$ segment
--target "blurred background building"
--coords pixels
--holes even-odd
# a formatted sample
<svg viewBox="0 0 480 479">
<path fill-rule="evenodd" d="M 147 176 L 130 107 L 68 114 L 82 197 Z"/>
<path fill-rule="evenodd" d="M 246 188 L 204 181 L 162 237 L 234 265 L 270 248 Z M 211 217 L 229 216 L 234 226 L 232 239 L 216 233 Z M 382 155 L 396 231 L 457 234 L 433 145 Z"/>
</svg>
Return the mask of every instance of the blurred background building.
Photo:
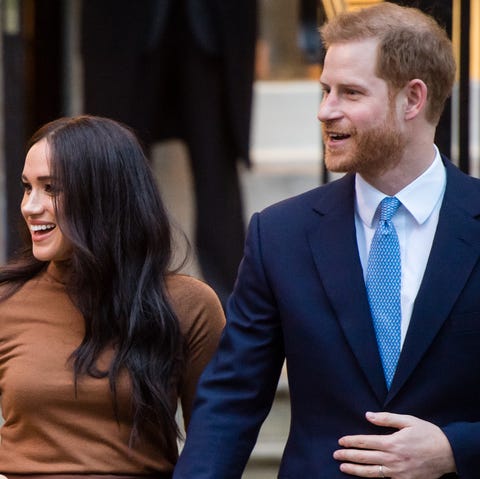
<svg viewBox="0 0 480 479">
<path fill-rule="evenodd" d="M 276 201 L 314 187 L 332 179 L 323 167 L 320 128 L 316 118 L 320 97 L 319 78 L 322 54 L 317 29 L 325 20 L 341 11 L 378 3 L 382 0 L 253 0 L 250 4 L 255 10 L 256 32 L 252 84 L 252 102 L 248 152 L 250 167 L 244 162 L 237 163 L 245 225 L 252 213 Z M 25 154 L 25 141 L 38 126 L 60 116 L 92 112 L 85 110 L 84 59 L 82 55 L 82 8 L 89 2 L 80 0 L 0 0 L 0 243 L 0 263 L 9 258 L 18 246 L 16 230 L 20 217 L 19 207 L 21 196 L 20 177 Z M 452 37 L 459 67 L 454 93 L 441 120 L 436 139 L 438 145 L 464 172 L 480 177 L 480 0 L 399 0 L 394 3 L 419 7 L 435 16 Z M 195 193 L 188 148 L 183 138 L 170 138 L 150 143 L 150 156 L 162 195 L 172 215 L 194 244 L 195 226 Z M 287 381 L 282 377 L 273 410 L 263 428 L 245 477 L 257 479 L 274 477 L 288 428 L 289 407 Z M 202 277 L 202 270 L 195 253 L 187 266 L 188 272 Z M 146 2 L 161 9 L 163 0 L 139 0 L 131 3 L 133 10 Z M 207 45 L 212 45 L 215 59 L 215 35 L 219 34 L 218 25 L 213 25 L 214 36 L 203 38 Z M 172 48 L 172 53 L 182 63 L 184 50 Z M 111 22 L 115 14 L 106 12 L 105 23 Z"/>
</svg>

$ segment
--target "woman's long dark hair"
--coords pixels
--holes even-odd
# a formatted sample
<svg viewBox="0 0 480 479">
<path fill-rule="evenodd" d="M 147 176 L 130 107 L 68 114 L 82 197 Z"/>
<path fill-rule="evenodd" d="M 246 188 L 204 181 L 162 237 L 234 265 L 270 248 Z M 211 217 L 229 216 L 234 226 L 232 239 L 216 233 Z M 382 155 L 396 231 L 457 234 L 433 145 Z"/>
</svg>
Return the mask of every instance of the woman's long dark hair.
<svg viewBox="0 0 480 479">
<path fill-rule="evenodd" d="M 182 369 L 185 351 L 177 319 L 166 298 L 165 281 L 171 262 L 171 233 L 168 218 L 142 148 L 133 133 L 126 127 L 110 119 L 88 116 L 61 118 L 43 126 L 30 139 L 26 149 L 45 138 L 50 148 L 51 171 L 56 187 L 60 189 L 55 206 L 58 221 L 64 235 L 72 243 L 71 272 L 67 286 L 69 293 L 85 318 L 85 335 L 81 344 L 72 354 L 75 382 L 83 374 L 99 377 L 108 376 L 116 413 L 116 382 L 122 369 L 128 371 L 133 390 L 133 426 L 131 442 L 141 438 L 146 431 L 158 437 L 159 446 L 169 459 L 175 460 L 178 429 L 171 403 L 174 393 L 174 380 Z M 15 290 L 47 266 L 32 256 L 31 240 L 20 256 L 0 272 L 0 282 L 13 284 Z M 112 346 L 115 352 L 108 371 L 98 371 L 97 360 L 104 349 Z"/>
</svg>

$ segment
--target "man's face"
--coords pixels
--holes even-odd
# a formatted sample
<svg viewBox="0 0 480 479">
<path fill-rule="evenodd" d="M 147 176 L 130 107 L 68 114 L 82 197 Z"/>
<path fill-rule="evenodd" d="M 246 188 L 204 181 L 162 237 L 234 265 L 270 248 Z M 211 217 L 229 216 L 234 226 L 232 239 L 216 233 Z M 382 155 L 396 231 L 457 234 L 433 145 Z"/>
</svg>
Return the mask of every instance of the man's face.
<svg viewBox="0 0 480 479">
<path fill-rule="evenodd" d="M 387 83 L 375 74 L 378 40 L 369 39 L 365 40 L 333 44 L 328 49 L 320 81 L 323 89 L 323 97 L 319 109 L 318 118 L 322 124 L 323 139 L 325 147 L 325 160 L 327 168 L 331 171 L 342 172 L 359 172 L 369 176 L 378 175 L 398 164 L 401 159 L 405 143 L 405 136 L 402 131 L 395 97 L 390 95 Z"/>
</svg>

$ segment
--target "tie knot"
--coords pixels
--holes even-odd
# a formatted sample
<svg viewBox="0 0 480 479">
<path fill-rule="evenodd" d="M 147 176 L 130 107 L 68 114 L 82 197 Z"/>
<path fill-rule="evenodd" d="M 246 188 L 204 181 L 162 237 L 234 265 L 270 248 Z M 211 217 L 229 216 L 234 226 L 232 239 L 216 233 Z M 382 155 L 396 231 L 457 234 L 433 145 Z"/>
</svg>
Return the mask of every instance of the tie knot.
<svg viewBox="0 0 480 479">
<path fill-rule="evenodd" d="M 400 201 L 395 197 L 385 197 L 380 204 L 381 209 L 380 212 L 380 220 L 386 221 L 390 221 L 398 209 L 400 205 Z"/>
</svg>

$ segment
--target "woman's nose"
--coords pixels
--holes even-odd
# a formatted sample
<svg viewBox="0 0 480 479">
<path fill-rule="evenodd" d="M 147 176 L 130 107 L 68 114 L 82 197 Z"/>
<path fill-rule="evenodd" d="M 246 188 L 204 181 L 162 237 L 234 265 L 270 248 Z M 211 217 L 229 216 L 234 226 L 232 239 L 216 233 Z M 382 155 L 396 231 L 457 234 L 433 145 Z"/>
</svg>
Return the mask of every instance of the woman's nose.
<svg viewBox="0 0 480 479">
<path fill-rule="evenodd" d="M 24 195 L 21 206 L 22 211 L 24 215 L 36 215 L 40 214 L 44 211 L 44 207 L 43 203 L 42 196 L 39 192 L 32 191 L 28 193 L 24 193 Z"/>
</svg>

